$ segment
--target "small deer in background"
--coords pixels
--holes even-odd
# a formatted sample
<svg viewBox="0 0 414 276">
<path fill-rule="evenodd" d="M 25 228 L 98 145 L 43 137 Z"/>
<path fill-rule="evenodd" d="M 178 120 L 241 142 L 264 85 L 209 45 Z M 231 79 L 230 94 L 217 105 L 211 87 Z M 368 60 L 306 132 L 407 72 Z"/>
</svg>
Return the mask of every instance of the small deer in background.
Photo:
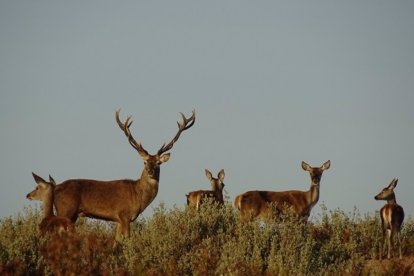
<svg viewBox="0 0 414 276">
<path fill-rule="evenodd" d="M 312 167 L 305 162 L 302 161 L 302 166 L 303 170 L 308 171 L 311 178 L 311 185 L 309 191 L 295 191 L 297 190 L 279 192 L 269 191 L 249 191 L 239 195 L 235 199 L 234 205 L 240 212 L 240 218 L 243 220 L 249 220 L 259 216 L 263 218 L 268 218 L 272 213 L 274 207 L 278 213 L 286 209 L 291 209 L 293 213 L 306 220 L 307 220 L 313 207 L 319 200 L 320 183 L 323 172 L 330 168 L 330 161 L 328 160 L 320 167 Z"/>
<path fill-rule="evenodd" d="M 218 174 L 218 178 L 214 178 L 209 170 L 205 169 L 206 175 L 210 182 L 211 186 L 211 190 L 202 190 L 190 192 L 187 196 L 187 206 L 195 207 L 197 211 L 200 206 L 206 198 L 211 198 L 220 204 L 224 204 L 223 193 L 223 189 L 225 185 L 223 182 L 225 175 L 223 168 Z"/>
<path fill-rule="evenodd" d="M 53 210 L 54 192 L 56 184 L 53 178 L 49 174 L 49 183 L 42 178 L 33 173 L 32 174 L 37 184 L 35 189 L 26 196 L 27 199 L 32 200 L 38 200 L 43 202 L 43 218 L 39 226 L 40 231 L 43 236 L 47 233 L 51 233 L 56 232 L 60 234 L 64 231 L 69 231 L 74 232 L 75 230 L 74 224 L 72 222 L 69 218 L 56 216 L 54 215 Z"/>
<path fill-rule="evenodd" d="M 69 179 L 56 186 L 54 194 L 54 205 L 56 209 L 57 215 L 69 218 L 74 224 L 79 216 L 83 216 L 115 222 L 116 224 L 116 230 L 115 239 L 119 242 L 122 238 L 130 236 L 130 222 L 134 221 L 149 205 L 155 198 L 158 192 L 160 173 L 160 166 L 169 160 L 170 156 L 169 151 L 178 140 L 182 132 L 190 128 L 195 123 L 195 111 L 192 112 L 192 116 L 187 119 L 181 112 L 182 122 L 177 122 L 178 126 L 178 130 L 176 134 L 168 144 L 163 144 L 156 154 L 149 154 L 144 148 L 139 141 L 135 140 L 129 129 L 132 123 L 130 115 L 123 123 L 119 117 L 119 109 L 115 114 L 115 119 L 118 125 L 127 138 L 129 143 L 137 152 L 144 162 L 144 167 L 141 174 L 141 177 L 135 180 L 127 179 L 123 179 L 106 181 L 87 179 Z"/>
<path fill-rule="evenodd" d="M 397 240 L 399 245 L 399 254 L 400 260 L 402 257 L 401 244 L 400 237 L 399 233 L 404 219 L 404 211 L 402 207 L 397 204 L 394 189 L 397 185 L 398 179 L 393 179 L 387 187 L 382 190 L 379 194 L 375 196 L 375 200 L 385 200 L 388 202 L 380 210 L 380 214 L 381 218 L 383 235 L 383 249 L 385 249 L 384 243 L 386 242 L 388 250 L 387 254 L 387 258 L 390 259 L 391 257 L 394 236 L 397 236 Z M 380 255 L 380 259 L 382 258 L 383 250 L 381 250 Z"/>
</svg>

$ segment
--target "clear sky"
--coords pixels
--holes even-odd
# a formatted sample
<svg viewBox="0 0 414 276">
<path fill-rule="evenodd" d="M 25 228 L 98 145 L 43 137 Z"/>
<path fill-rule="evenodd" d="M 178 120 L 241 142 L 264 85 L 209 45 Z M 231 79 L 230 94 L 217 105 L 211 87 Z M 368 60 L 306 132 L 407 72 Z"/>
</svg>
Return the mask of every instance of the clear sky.
<svg viewBox="0 0 414 276">
<path fill-rule="evenodd" d="M 194 108 L 197 115 L 196 124 L 183 134 L 171 151 L 171 159 L 162 166 L 159 193 L 144 215 L 149 217 L 161 201 L 168 207 L 184 205 L 188 191 L 210 188 L 203 169 L 208 168 L 216 175 L 221 168 L 225 169 L 225 188 L 232 202 L 236 195 L 249 190 L 308 190 L 311 178 L 300 166 L 302 160 L 315 167 L 330 159 L 332 167 L 322 176 L 320 200 L 312 212 L 313 218 L 318 215 L 322 202 L 329 209 L 339 208 L 349 213 L 356 207 L 363 214 L 377 210 L 385 203 L 375 201 L 373 197 L 395 177 L 400 178 L 395 194 L 408 215 L 413 216 L 414 110 L 414 1 L 27 1 L 0 1 L 0 133 L 1 217 L 12 215 L 33 204 L 24 197 L 35 187 L 31 171 L 47 178 L 49 173 L 59 182 L 72 178 L 87 178 L 103 180 L 139 177 L 144 164 L 115 122 L 114 111 L 121 107 L 121 116 L 133 115 L 132 133 L 151 154 L 176 134 L 179 111 L 189 115 Z"/>
</svg>

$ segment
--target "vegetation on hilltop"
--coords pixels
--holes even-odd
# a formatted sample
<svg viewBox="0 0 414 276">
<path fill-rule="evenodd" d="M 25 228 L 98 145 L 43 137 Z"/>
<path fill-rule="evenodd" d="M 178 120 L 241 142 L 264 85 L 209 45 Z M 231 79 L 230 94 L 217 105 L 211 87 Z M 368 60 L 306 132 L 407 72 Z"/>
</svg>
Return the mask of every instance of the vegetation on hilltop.
<svg viewBox="0 0 414 276">
<path fill-rule="evenodd" d="M 40 211 L 36 209 L 26 209 L 19 215 L 0 220 L 0 274 L 81 275 L 99 274 L 110 275 L 239 275 L 326 275 L 391 274 L 395 275 L 414 274 L 414 221 L 410 218 L 406 219 L 401 233 L 402 239 L 403 260 L 397 259 L 378 261 L 382 237 L 379 213 L 360 215 L 357 210 L 349 214 L 339 210 L 329 211 L 325 208 L 315 221 L 302 225 L 293 217 L 287 214 L 275 223 L 261 223 L 256 221 L 245 223 L 239 222 L 237 211 L 227 202 L 221 209 L 214 203 L 205 204 L 199 211 L 189 208 L 174 208 L 166 209 L 162 204 L 155 208 L 154 216 L 147 219 L 139 219 L 132 224 L 131 237 L 119 244 L 114 241 L 114 227 L 104 222 L 82 218 L 77 223 L 77 234 L 67 233 L 42 237 L 38 229 L 41 218 Z"/>
</svg>

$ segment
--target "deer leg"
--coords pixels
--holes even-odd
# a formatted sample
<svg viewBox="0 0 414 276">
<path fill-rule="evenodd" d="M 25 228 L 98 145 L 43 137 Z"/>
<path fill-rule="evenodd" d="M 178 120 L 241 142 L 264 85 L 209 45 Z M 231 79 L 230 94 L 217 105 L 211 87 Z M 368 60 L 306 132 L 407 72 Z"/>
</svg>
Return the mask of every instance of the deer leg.
<svg viewBox="0 0 414 276">
<path fill-rule="evenodd" d="M 117 222 L 116 227 L 116 232 L 115 239 L 117 242 L 121 242 L 123 239 L 124 238 L 128 236 L 126 234 L 127 232 L 129 237 L 129 224 L 127 224 L 128 228 L 126 232 L 125 227 L 125 226 L 123 222 L 121 221 L 122 222 Z"/>
<path fill-rule="evenodd" d="M 382 240 L 381 244 L 380 253 L 379 259 L 382 260 L 383 256 L 385 256 L 386 247 L 387 237 L 386 239 L 386 234 L 384 231 Z"/>
<path fill-rule="evenodd" d="M 382 240 L 380 246 L 379 259 L 382 260 L 382 257 L 385 256 L 386 245 L 387 239 L 386 229 L 384 225 L 382 227 Z"/>
<path fill-rule="evenodd" d="M 127 219 L 121 218 L 119 222 L 117 222 L 116 229 L 116 239 L 118 242 L 122 241 L 123 238 L 125 238 L 129 237 L 130 233 L 130 229 L 129 220 Z"/>
<path fill-rule="evenodd" d="M 389 229 L 386 230 L 387 238 L 386 236 L 387 244 L 387 258 L 390 259 L 391 257 L 391 252 L 392 248 L 391 250 L 392 244 L 392 236 L 393 238 L 392 231 Z"/>
<path fill-rule="evenodd" d="M 118 241 L 120 241 L 120 223 L 116 222 L 115 236 L 115 240 Z"/>
<path fill-rule="evenodd" d="M 399 258 L 402 259 L 402 253 L 401 242 L 399 233 L 397 233 L 397 237 L 399 252 Z"/>
<path fill-rule="evenodd" d="M 398 229 L 395 229 L 395 233 L 398 245 L 399 255 L 399 259 L 402 259 L 402 255 L 401 242 L 400 231 L 399 233 Z"/>
<path fill-rule="evenodd" d="M 127 221 L 123 223 L 122 228 L 122 234 L 124 238 L 128 238 L 130 235 L 130 223 L 131 222 Z"/>
</svg>

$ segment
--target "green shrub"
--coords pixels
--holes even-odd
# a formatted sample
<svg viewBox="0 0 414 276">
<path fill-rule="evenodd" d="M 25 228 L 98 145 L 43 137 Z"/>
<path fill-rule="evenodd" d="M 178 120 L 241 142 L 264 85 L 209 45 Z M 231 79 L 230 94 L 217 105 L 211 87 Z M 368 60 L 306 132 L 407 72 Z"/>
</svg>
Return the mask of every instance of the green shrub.
<svg viewBox="0 0 414 276">
<path fill-rule="evenodd" d="M 120 243 L 114 242 L 114 224 L 80 217 L 76 226 L 76 233 L 66 233 L 41 237 L 38 228 L 41 218 L 40 210 L 28 208 L 16 216 L 4 218 L 0 222 L 0 274 L 79 275 L 101 274 L 108 275 L 258 275 L 346 275 L 378 273 L 377 260 L 382 241 L 381 223 L 378 214 L 361 216 L 356 209 L 349 215 L 340 210 L 328 211 L 324 206 L 318 218 L 307 223 L 300 222 L 296 217 L 288 214 L 282 215 L 277 219 L 265 222 L 257 221 L 239 222 L 238 213 L 227 201 L 222 207 L 213 202 L 207 202 L 198 211 L 191 208 L 175 207 L 168 209 L 162 204 L 155 208 L 154 215 L 145 219 L 141 218 L 131 224 L 131 236 Z M 414 221 L 407 217 L 401 233 L 403 255 L 412 255 L 414 246 Z M 403 263 L 391 262 L 384 266 L 383 271 L 413 271 L 413 267 L 404 267 Z"/>
<path fill-rule="evenodd" d="M 39 234 L 38 225 L 40 223 L 41 217 L 40 211 L 37 209 L 25 208 L 23 214 L 19 213 L 14 217 L 8 217 L 0 220 L 0 262 L 5 268 L 21 270 L 26 273 L 33 274 L 38 272 L 44 265 L 44 261 L 42 257 L 39 253 L 42 240 Z"/>
</svg>

